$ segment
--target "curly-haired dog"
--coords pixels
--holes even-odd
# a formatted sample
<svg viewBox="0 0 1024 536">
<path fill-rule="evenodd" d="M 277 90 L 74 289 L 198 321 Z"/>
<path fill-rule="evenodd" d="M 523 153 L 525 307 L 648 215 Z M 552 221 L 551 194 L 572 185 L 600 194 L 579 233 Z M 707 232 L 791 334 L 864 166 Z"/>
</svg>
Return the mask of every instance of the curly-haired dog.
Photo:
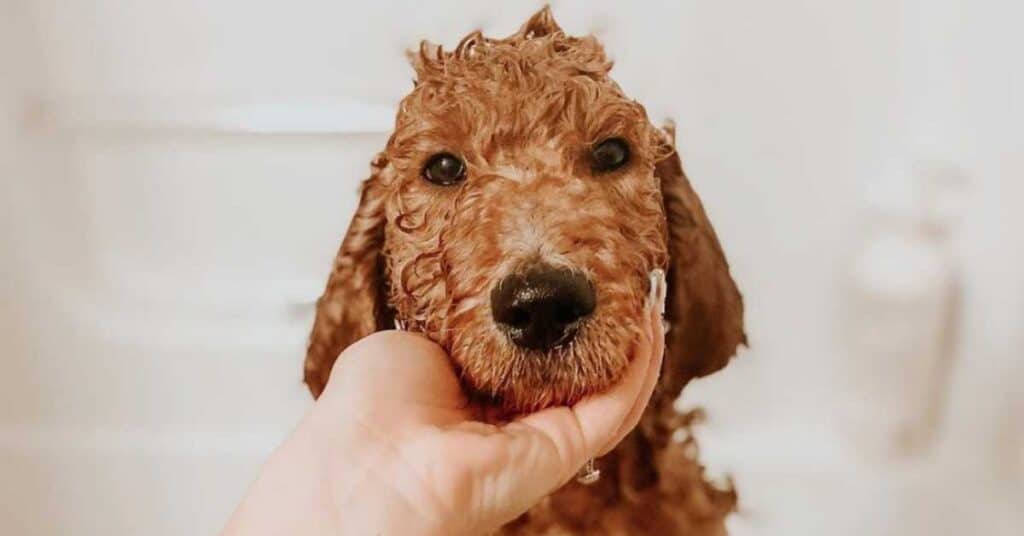
<svg viewBox="0 0 1024 536">
<path fill-rule="evenodd" d="M 653 127 L 641 105 L 627 98 L 608 75 L 611 65 L 596 38 L 565 36 L 545 7 L 508 39 L 489 39 L 476 32 L 466 36 L 452 53 L 424 43 L 412 57 L 417 76 L 413 91 L 401 101 L 394 132 L 363 185 L 360 204 L 342 244 L 318 308 L 305 363 L 305 380 L 315 396 L 321 392 L 338 353 L 357 339 L 400 323 L 429 337 L 447 349 L 468 390 L 504 410 L 515 412 L 574 402 L 617 382 L 627 365 L 630 346 L 640 335 L 632 319 L 640 318 L 652 270 L 666 269 L 668 283 L 666 356 L 659 384 L 639 427 L 598 463 L 603 477 L 592 486 L 570 483 L 502 530 L 509 534 L 724 534 L 723 518 L 735 508 L 735 493 L 706 484 L 691 440 L 681 441 L 673 433 L 688 426 L 692 416 L 678 414 L 672 405 L 689 380 L 721 369 L 744 341 L 742 302 L 713 229 L 681 169 L 671 130 Z"/>
</svg>

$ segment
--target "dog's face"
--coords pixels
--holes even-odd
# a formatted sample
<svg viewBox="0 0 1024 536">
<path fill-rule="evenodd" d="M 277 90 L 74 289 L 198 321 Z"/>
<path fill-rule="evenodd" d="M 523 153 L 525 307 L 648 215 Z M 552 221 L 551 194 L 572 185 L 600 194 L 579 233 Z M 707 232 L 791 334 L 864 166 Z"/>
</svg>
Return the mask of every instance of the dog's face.
<svg viewBox="0 0 1024 536">
<path fill-rule="evenodd" d="M 319 308 L 307 363 L 307 377 L 326 379 L 321 366 L 353 339 L 394 323 L 427 335 L 447 349 L 469 388 L 510 410 L 519 411 L 573 402 L 620 379 L 636 340 L 653 269 L 670 269 L 670 280 L 686 275 L 670 264 L 672 209 L 683 215 L 682 227 L 698 229 L 704 215 L 698 205 L 673 207 L 671 199 L 693 193 L 666 192 L 664 182 L 675 158 L 670 134 L 651 125 L 641 105 L 627 98 L 607 75 L 611 65 L 596 39 L 566 37 L 544 9 L 509 39 L 493 40 L 472 33 L 450 54 L 425 44 L 413 59 L 418 76 L 415 88 L 401 103 L 393 135 L 377 160 Z M 688 252 L 676 252 L 683 262 Z"/>
<path fill-rule="evenodd" d="M 496 42 L 470 35 L 449 58 L 419 57 L 417 86 L 401 105 L 382 176 L 387 184 L 385 256 L 392 307 L 408 329 L 425 333 L 448 349 L 470 387 L 518 410 L 574 401 L 617 380 L 628 362 L 631 344 L 636 341 L 650 271 L 666 264 L 666 224 L 659 183 L 654 171 L 661 133 L 649 123 L 642 107 L 626 98 L 606 76 L 608 66 L 596 41 L 571 39 L 560 35 Z"/>
</svg>

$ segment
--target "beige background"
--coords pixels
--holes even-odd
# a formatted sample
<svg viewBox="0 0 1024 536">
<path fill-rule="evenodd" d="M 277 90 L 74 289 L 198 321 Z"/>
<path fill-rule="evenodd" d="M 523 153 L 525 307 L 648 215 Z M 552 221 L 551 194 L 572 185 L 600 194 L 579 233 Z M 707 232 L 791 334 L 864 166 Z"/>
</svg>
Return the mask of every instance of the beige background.
<svg viewBox="0 0 1024 536">
<path fill-rule="evenodd" d="M 355 201 L 354 189 L 386 137 L 395 104 L 411 83 L 402 52 L 423 36 L 451 45 L 475 26 L 499 35 L 510 32 L 540 5 L 534 2 L 301 2 L 93 0 L 1 0 L 0 7 L 0 531 L 6 534 L 210 534 L 218 530 L 262 460 L 310 404 L 299 375 L 310 311 Z M 598 32 L 617 61 L 616 79 L 657 118 L 675 117 L 685 164 L 719 231 L 747 300 L 751 348 L 720 375 L 692 386 L 683 403 L 706 405 L 713 420 L 702 430 L 705 454 L 715 474 L 732 473 L 739 483 L 744 511 L 734 521 L 734 534 L 1018 534 L 1024 523 L 1024 337 L 1024 137 L 1022 4 L 995 0 L 754 1 L 618 2 L 557 1 L 554 14 L 569 33 Z M 971 185 L 961 200 L 965 217 L 954 242 L 965 290 L 961 337 L 944 425 L 933 449 L 912 459 L 886 463 L 867 460 L 834 415 L 845 390 L 842 300 L 843 274 L 864 236 L 870 187 L 916 161 L 936 158 L 965 170 Z"/>
</svg>

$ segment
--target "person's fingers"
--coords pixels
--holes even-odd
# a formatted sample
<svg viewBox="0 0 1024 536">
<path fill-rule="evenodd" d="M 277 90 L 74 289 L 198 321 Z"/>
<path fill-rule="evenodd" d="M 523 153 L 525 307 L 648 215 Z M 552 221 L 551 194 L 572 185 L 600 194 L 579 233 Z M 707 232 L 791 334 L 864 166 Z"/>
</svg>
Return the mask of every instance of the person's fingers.
<svg viewBox="0 0 1024 536">
<path fill-rule="evenodd" d="M 617 431 L 607 443 L 598 451 L 597 456 L 603 456 L 615 448 L 638 424 L 652 395 L 660 375 L 664 352 L 664 331 L 659 314 L 657 318 L 653 320 L 652 328 L 653 332 L 651 343 L 648 348 L 651 353 L 644 380 L 640 392 L 631 409 Z"/>
<path fill-rule="evenodd" d="M 623 379 L 606 392 L 587 399 L 570 408 L 565 406 L 546 409 L 520 418 L 499 428 L 502 433 L 488 436 L 487 440 L 505 453 L 504 462 L 495 466 L 497 473 L 490 476 L 489 495 L 496 526 L 509 521 L 568 481 L 587 460 L 596 456 L 601 448 L 615 435 L 630 412 L 634 401 L 646 383 L 652 354 L 649 349 L 636 354 Z"/>
<path fill-rule="evenodd" d="M 465 509 L 460 520 L 464 525 L 458 533 L 473 534 L 489 534 L 528 510 L 563 484 L 572 476 L 573 460 L 582 459 L 582 439 L 573 430 L 571 411 L 565 406 L 547 411 L 545 420 L 561 420 L 561 425 L 546 424 L 528 425 L 521 421 L 514 421 L 476 435 L 472 443 L 467 443 L 465 437 L 460 440 L 460 450 L 456 453 L 446 452 L 452 463 L 465 467 L 462 474 L 471 476 L 470 483 L 472 507 Z M 444 451 L 451 449 L 451 444 L 446 442 Z"/>
<path fill-rule="evenodd" d="M 623 378 L 606 392 L 589 397 L 572 407 L 555 407 L 525 416 L 517 421 L 536 430 L 549 439 L 556 449 L 563 468 L 558 477 L 560 483 L 572 475 L 579 466 L 596 455 L 615 434 L 630 411 L 645 381 L 651 357 L 651 351 L 640 351 L 629 365 Z"/>
<path fill-rule="evenodd" d="M 638 347 L 638 352 L 649 348 L 652 353 L 650 362 L 641 391 L 628 415 L 612 439 L 599 451 L 599 455 L 603 455 L 611 450 L 637 425 L 645 410 L 659 378 L 664 354 L 664 327 L 663 320 L 667 290 L 667 286 L 663 271 L 657 270 L 651 274 L 651 281 L 647 315 L 650 321 L 646 326 L 647 339 L 651 344 L 646 347 Z"/>
</svg>

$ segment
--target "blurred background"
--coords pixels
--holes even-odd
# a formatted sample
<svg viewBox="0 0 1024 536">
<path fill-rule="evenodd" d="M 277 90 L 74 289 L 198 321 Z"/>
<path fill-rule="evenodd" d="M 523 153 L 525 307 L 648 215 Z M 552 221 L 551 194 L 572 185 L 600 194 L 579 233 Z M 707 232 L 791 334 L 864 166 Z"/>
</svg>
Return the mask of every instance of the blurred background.
<svg viewBox="0 0 1024 536">
<path fill-rule="evenodd" d="M 498 37 L 513 32 L 541 3 L 132 0 L 1 0 L 0 5 L 0 525 L 4 534 L 212 534 L 219 530 L 262 462 L 311 404 L 299 373 L 312 311 L 355 203 L 355 188 L 390 131 L 396 103 L 410 88 L 412 73 L 402 53 L 424 37 L 451 46 L 475 27 Z M 566 0 L 553 3 L 554 14 L 568 34 L 597 33 L 617 62 L 614 77 L 656 119 L 675 118 L 684 165 L 710 213 L 746 299 L 750 346 L 722 372 L 687 388 L 682 407 L 705 406 L 710 420 L 697 431 L 710 472 L 736 478 L 742 509 L 730 522 L 734 535 L 1018 535 L 1024 526 L 1024 140 L 1024 35 L 1019 30 L 1024 3 L 995 0 L 940 0 L 632 2 Z"/>
</svg>

